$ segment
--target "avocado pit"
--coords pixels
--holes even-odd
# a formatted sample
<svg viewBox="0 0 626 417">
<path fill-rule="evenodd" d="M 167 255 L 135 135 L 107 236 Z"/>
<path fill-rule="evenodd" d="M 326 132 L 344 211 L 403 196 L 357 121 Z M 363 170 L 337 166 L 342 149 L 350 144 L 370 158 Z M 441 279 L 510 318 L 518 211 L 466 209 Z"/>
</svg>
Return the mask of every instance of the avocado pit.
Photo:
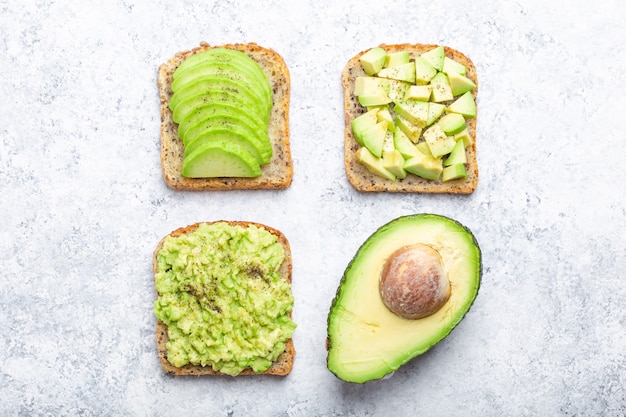
<svg viewBox="0 0 626 417">
<path fill-rule="evenodd" d="M 379 290 L 383 303 L 390 311 L 399 316 L 408 319 L 418 319 L 426 317 L 436 312 L 448 301 L 450 294 L 450 283 L 440 255 L 436 250 L 426 244 L 414 244 L 397 249 L 386 261 L 383 267 L 379 283 Z"/>
</svg>

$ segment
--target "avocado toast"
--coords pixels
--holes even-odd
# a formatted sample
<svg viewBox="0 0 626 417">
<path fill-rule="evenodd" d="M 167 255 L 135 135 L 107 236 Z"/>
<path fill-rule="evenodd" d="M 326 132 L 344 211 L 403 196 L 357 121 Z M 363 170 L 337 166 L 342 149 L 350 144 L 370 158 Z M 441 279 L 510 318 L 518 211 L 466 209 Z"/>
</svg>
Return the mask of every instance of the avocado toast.
<svg viewBox="0 0 626 417">
<path fill-rule="evenodd" d="M 478 88 L 476 68 L 469 58 L 460 52 L 446 46 L 419 44 L 402 44 L 384 45 L 360 52 L 348 61 L 342 72 L 341 79 L 344 96 L 344 160 L 347 179 L 356 190 L 364 192 L 404 192 L 470 194 L 476 189 L 478 182 L 478 169 L 476 153 L 476 122 L 475 104 Z M 398 106 L 398 102 L 414 104 L 418 101 L 424 101 L 426 106 L 439 109 L 438 117 L 448 115 L 452 103 L 463 96 L 432 99 L 427 96 L 418 100 L 407 99 L 404 90 L 400 95 L 395 87 L 401 86 L 428 84 L 417 81 L 410 82 L 399 81 L 398 71 L 390 75 L 390 68 L 385 68 L 384 81 L 393 85 L 384 89 L 390 96 L 381 101 L 376 92 L 365 91 L 366 96 L 359 97 L 354 93 L 363 87 L 357 82 L 377 74 L 367 73 L 364 66 L 371 70 L 363 60 L 374 49 L 388 56 L 405 54 L 405 67 L 411 69 L 413 81 L 416 77 L 416 58 L 435 51 L 441 51 L 440 58 L 454 61 L 463 67 L 463 79 L 474 86 L 462 99 L 468 99 L 474 106 L 474 113 L 465 117 L 465 135 L 463 159 L 452 168 L 459 169 L 455 176 L 440 175 L 444 165 L 441 156 L 427 158 L 431 161 L 437 160 L 439 167 L 424 167 L 422 152 L 416 152 L 415 148 L 429 152 L 423 137 L 427 127 L 425 118 L 413 143 L 403 133 L 408 132 L 406 118 L 397 116 L 403 110 L 402 115 L 412 117 L 415 108 Z M 385 131 L 376 136 L 377 156 L 367 152 L 362 140 L 355 132 L 355 120 L 369 112 L 386 106 L 390 108 L 372 118 L 379 128 L 384 117 L 390 121 L 391 146 L 399 149 L 402 155 L 398 164 L 384 162 L 380 152 L 389 145 L 380 138 Z M 447 81 L 444 70 L 440 65 L 437 75 Z M 449 139 L 453 136 L 450 132 L 442 137 L 454 146 L 455 141 Z M 408 151 L 400 147 L 396 141 L 399 137 L 401 145 L 407 143 Z"/>
<path fill-rule="evenodd" d="M 291 293 L 292 263 L 290 247 L 287 239 L 280 231 L 258 223 L 235 221 L 219 221 L 198 223 L 175 230 L 161 240 L 154 251 L 153 266 L 157 296 L 154 307 L 157 318 L 156 334 L 159 359 L 164 370 L 172 375 L 252 375 L 256 374 L 287 375 L 293 367 L 295 352 L 292 335 L 296 325 L 291 321 L 293 298 Z"/>
<path fill-rule="evenodd" d="M 264 48 L 253 43 L 212 46 L 202 42 L 199 47 L 178 53 L 158 68 L 157 84 L 160 98 L 161 128 L 161 157 L 162 175 L 167 185 L 173 189 L 194 191 L 213 190 L 257 189 L 283 189 L 289 187 L 292 181 L 293 169 L 289 138 L 290 73 L 282 57 L 272 49 Z M 220 100 L 230 99 L 227 95 L 236 90 L 238 96 L 244 96 L 245 103 L 271 103 L 271 109 L 268 116 L 266 132 L 253 123 L 244 123 L 239 115 L 237 121 L 230 115 L 230 136 L 237 136 L 238 143 L 229 142 L 222 148 L 214 146 L 216 141 L 197 146 L 201 141 L 195 140 L 193 144 L 184 142 L 179 133 L 179 123 L 174 121 L 180 112 L 173 112 L 171 106 L 174 95 L 173 87 L 184 90 L 187 95 L 192 95 L 187 80 L 175 80 L 175 72 L 186 61 L 201 54 L 218 49 L 243 53 L 257 63 L 268 80 L 267 97 L 265 91 L 258 97 L 247 89 L 245 84 L 231 85 L 221 91 Z M 247 168 L 254 163 L 250 154 L 242 151 L 238 145 L 247 146 L 247 150 L 258 150 L 261 155 L 256 155 L 262 163 L 249 171 L 240 171 L 242 176 L 219 176 L 199 178 L 195 177 L 198 170 L 185 167 L 185 160 L 194 146 L 197 152 L 208 156 L 209 146 L 221 155 L 230 152 L 233 148 L 240 149 L 229 154 L 239 156 L 244 153 L 248 156 L 242 160 L 249 165 L 245 165 L 238 157 L 239 166 L 243 165 Z M 227 76 L 222 66 L 219 70 L 218 82 L 215 77 L 197 89 L 205 92 L 214 91 Z M 253 71 L 239 65 L 237 69 L 251 78 L 259 79 Z M 256 139 L 257 135 L 268 139 L 267 147 Z M 189 124 L 182 126 L 186 132 L 195 130 Z M 235 74 L 231 83 L 240 81 Z M 195 71 L 187 69 L 184 71 L 187 75 Z M 207 165 L 202 160 L 198 165 Z M 242 107 L 248 113 L 244 103 Z M 217 133 L 225 135 L 223 130 Z M 218 156 L 212 159 L 223 159 Z M 183 175 L 186 169 L 189 173 Z"/>
</svg>

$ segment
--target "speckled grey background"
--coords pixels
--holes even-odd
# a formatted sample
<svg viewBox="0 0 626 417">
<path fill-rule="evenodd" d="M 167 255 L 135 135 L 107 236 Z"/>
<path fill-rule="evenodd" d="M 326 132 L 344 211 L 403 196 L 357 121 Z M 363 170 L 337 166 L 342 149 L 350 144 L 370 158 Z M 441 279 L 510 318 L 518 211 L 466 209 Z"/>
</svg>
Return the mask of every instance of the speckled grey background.
<svg viewBox="0 0 626 417">
<path fill-rule="evenodd" d="M 626 12 L 621 2 L 551 1 L 483 2 L 320 1 L 307 4 L 285 1 L 101 1 L 0 0 L 0 357 L 0 416 L 389 416 L 412 415 L 437 416 L 623 416 L 626 412 L 626 248 L 625 159 Z M 293 250 L 297 358 L 292 374 L 286 378 L 174 378 L 163 375 L 155 353 L 151 253 L 160 238 L 172 230 L 200 220 L 255 220 L 283 230 Z M 466 53 L 477 66 L 480 81 L 478 139 L 481 182 L 472 196 L 359 194 L 348 185 L 343 166 L 340 70 L 351 56 L 378 43 L 442 43 Z M 484 272 L 480 293 L 469 315 L 445 341 L 389 378 L 361 386 L 342 383 L 325 369 L 326 315 L 342 272 L 362 242 L 379 226 L 398 216 L 429 211 L 453 217 L 473 230 L 482 248 Z M 292 186 L 284 191 L 189 193 L 168 190 L 160 175 L 157 67 L 176 52 L 200 43 L 256 42 L 280 52 L 292 70 L 291 137 L 295 174 Z"/>
</svg>

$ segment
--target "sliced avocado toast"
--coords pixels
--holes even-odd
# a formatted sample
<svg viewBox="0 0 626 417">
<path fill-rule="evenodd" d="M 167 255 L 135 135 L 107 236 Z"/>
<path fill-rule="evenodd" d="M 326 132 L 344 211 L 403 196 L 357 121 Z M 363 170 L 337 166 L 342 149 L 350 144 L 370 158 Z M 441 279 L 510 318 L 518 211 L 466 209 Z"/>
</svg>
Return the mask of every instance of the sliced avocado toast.
<svg viewBox="0 0 626 417">
<path fill-rule="evenodd" d="M 195 191 L 257 189 L 283 189 L 290 186 L 293 174 L 289 137 L 290 76 L 286 63 L 276 51 L 252 43 L 215 46 L 202 42 L 199 47 L 178 53 L 159 67 L 157 82 L 161 104 L 161 164 L 164 181 L 173 189 Z"/>
<path fill-rule="evenodd" d="M 478 292 L 482 270 L 481 251 L 471 231 L 453 219 L 433 214 L 416 214 L 398 218 L 382 226 L 365 241 L 347 267 L 342 278 L 328 315 L 327 364 L 329 370 L 339 378 L 347 382 L 362 383 L 384 377 L 412 359 L 422 354 L 447 336 L 463 318 L 470 308 Z M 391 312 L 382 301 L 379 289 L 379 281 L 385 264 L 397 250 L 416 244 L 425 244 L 439 253 L 450 284 L 449 299 L 437 312 L 420 319 L 405 319 Z"/>
</svg>

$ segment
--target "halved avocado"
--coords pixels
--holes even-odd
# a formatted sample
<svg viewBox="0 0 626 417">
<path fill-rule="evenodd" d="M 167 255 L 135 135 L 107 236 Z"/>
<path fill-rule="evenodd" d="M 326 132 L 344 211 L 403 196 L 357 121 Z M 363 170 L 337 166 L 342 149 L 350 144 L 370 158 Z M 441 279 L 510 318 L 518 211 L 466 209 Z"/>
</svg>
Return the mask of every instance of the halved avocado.
<svg viewBox="0 0 626 417">
<path fill-rule="evenodd" d="M 330 371 L 344 381 L 360 383 L 382 378 L 417 356 L 422 354 L 446 337 L 463 318 L 470 308 L 478 292 L 482 270 L 481 251 L 471 231 L 453 219 L 433 214 L 417 214 L 398 218 L 381 227 L 365 241 L 349 264 L 342 278 L 328 315 L 327 366 Z M 383 302 L 379 290 L 380 278 L 386 262 L 397 250 L 417 244 L 427 245 L 439 253 L 450 284 L 450 296 L 440 309 L 431 315 L 418 319 L 406 319 L 390 311 Z"/>
</svg>

